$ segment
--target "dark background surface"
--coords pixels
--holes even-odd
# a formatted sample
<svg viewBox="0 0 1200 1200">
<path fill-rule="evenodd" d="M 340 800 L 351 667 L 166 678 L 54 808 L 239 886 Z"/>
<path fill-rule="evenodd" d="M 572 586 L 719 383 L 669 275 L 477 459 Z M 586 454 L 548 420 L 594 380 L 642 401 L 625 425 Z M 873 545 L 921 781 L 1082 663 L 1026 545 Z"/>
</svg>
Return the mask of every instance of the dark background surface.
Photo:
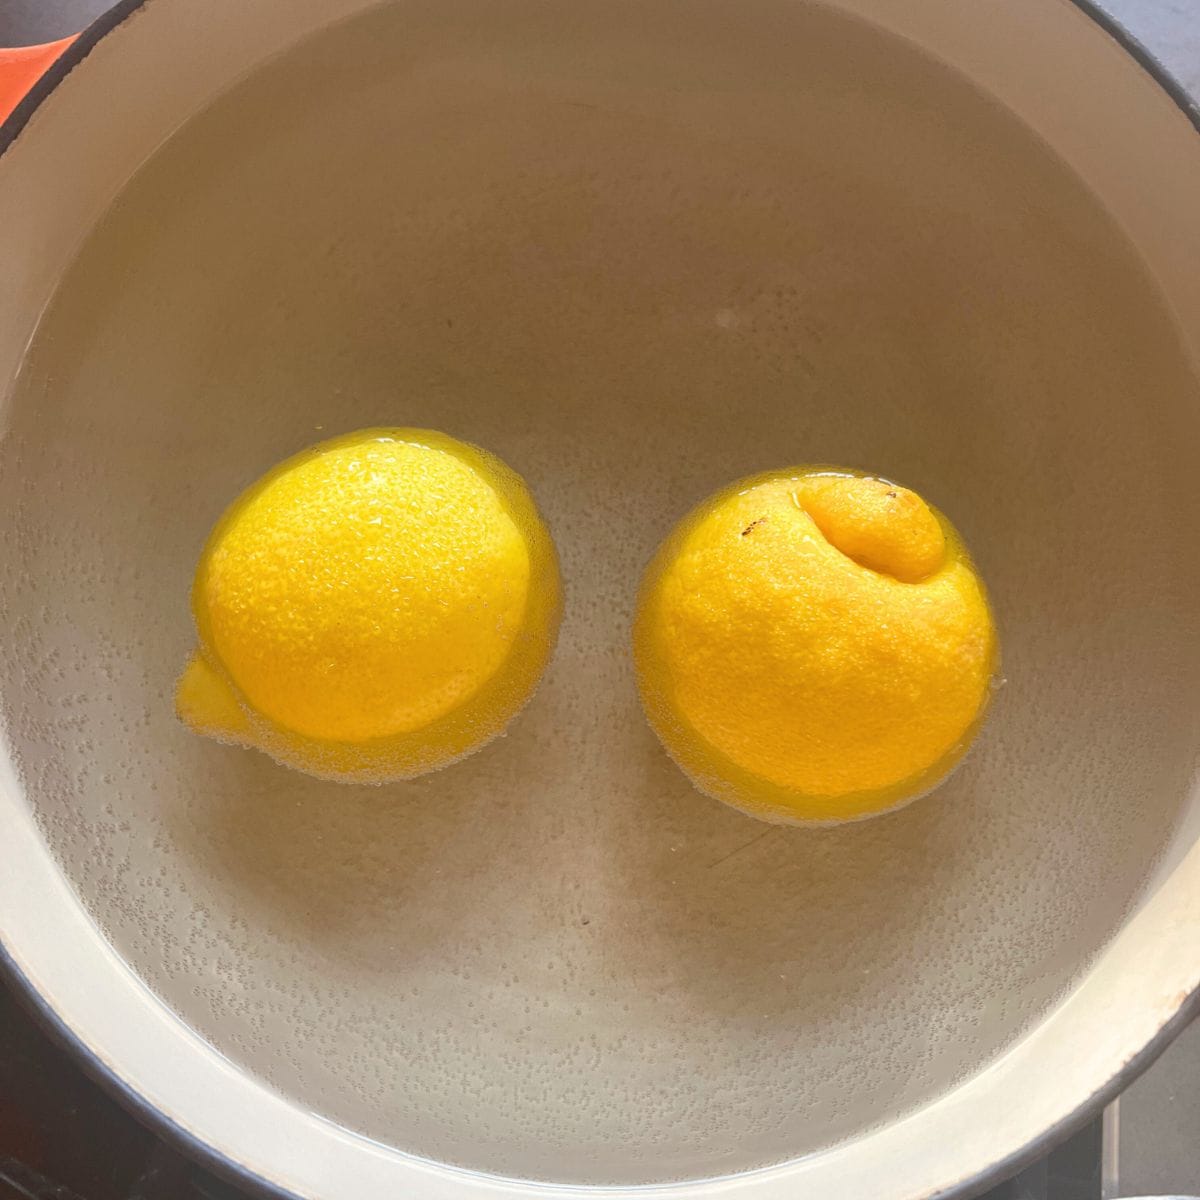
<svg viewBox="0 0 1200 1200">
<path fill-rule="evenodd" d="M 133 1119 L 79 1069 L 65 1051 L 44 1034 L 13 996 L 0 987 L 0 1200 L 237 1200 L 239 1192 L 194 1166 Z M 1100 1200 L 1100 1123 L 1098 1119 L 1044 1160 L 989 1194 L 987 1200 Z M 1110 0 L 1105 6 L 1155 47 L 1186 83 L 1200 84 L 1200 0 Z M 0 45 L 25 45 L 54 40 L 79 30 L 111 5 L 112 0 L 0 0 Z M 1196 1162 L 1200 1174 L 1200 1124 L 1196 1125 Z M 1200 1187 L 1200 1180 L 1179 1179 L 1178 1186 Z"/>
<path fill-rule="evenodd" d="M 0 46 L 15 46 L 35 44 L 56 40 L 77 32 L 113 5 L 116 0 L 0 0 Z"/>
</svg>

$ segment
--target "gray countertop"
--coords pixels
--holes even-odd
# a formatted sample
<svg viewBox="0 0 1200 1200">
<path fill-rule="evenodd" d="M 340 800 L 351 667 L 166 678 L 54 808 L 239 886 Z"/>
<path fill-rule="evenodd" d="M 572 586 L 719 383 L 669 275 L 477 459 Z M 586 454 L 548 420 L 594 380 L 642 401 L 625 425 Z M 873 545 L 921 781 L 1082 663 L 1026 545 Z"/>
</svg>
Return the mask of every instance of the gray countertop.
<svg viewBox="0 0 1200 1200">
<path fill-rule="evenodd" d="M 1194 96 L 1200 98 L 1200 0 L 1100 0 L 1099 5 L 1143 43 Z"/>
</svg>

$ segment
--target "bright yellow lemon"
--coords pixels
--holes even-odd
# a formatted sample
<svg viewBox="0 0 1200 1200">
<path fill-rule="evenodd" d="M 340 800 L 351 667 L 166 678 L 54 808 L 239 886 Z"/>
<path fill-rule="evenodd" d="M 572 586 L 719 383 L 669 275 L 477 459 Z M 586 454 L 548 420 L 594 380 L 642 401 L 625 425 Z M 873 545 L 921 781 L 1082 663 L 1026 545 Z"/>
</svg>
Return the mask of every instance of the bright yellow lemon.
<svg viewBox="0 0 1200 1200">
<path fill-rule="evenodd" d="M 370 429 L 328 441 L 282 463 L 238 498 L 217 524 L 201 556 L 191 595 L 200 646 L 178 682 L 177 710 L 195 731 L 262 749 L 282 761 L 318 776 L 380 783 L 438 768 L 478 748 L 500 732 L 530 697 L 551 654 L 560 616 L 560 582 L 553 543 L 523 481 L 494 456 L 436 432 L 412 429 Z"/>
<path fill-rule="evenodd" d="M 933 788 L 962 757 L 982 722 L 997 665 L 997 639 L 983 586 L 955 529 L 915 493 L 878 479 L 822 467 L 774 473 L 741 481 L 708 500 L 679 525 L 659 550 L 643 580 L 633 634 L 639 686 L 648 717 L 667 750 L 702 791 L 767 821 L 836 824 L 892 809 Z"/>
</svg>

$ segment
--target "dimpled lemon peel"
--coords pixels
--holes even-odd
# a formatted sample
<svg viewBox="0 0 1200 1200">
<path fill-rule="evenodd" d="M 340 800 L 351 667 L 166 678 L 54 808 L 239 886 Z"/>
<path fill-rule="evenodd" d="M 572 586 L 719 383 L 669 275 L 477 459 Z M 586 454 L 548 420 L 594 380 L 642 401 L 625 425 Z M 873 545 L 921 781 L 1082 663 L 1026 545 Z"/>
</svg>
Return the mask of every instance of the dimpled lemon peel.
<svg viewBox="0 0 1200 1200">
<path fill-rule="evenodd" d="M 191 594 L 199 645 L 176 686 L 176 710 L 194 732 L 265 751 L 281 762 L 319 777 L 380 784 L 437 769 L 478 749 L 502 731 L 534 692 L 553 649 L 561 611 L 561 588 L 555 547 L 523 480 L 491 454 L 437 432 L 415 429 L 369 429 L 324 442 L 278 465 L 237 499 L 214 527 L 200 558 Z"/>
<path fill-rule="evenodd" d="M 745 479 L 711 497 L 680 523 L 659 549 L 643 576 L 632 635 L 638 684 L 649 721 L 666 749 L 700 790 L 760 819 L 789 824 L 837 824 L 887 812 L 927 793 L 957 765 L 982 725 L 998 663 L 997 639 L 987 596 L 962 540 L 948 521 L 913 492 L 880 479 L 830 468 L 799 468 Z"/>
</svg>

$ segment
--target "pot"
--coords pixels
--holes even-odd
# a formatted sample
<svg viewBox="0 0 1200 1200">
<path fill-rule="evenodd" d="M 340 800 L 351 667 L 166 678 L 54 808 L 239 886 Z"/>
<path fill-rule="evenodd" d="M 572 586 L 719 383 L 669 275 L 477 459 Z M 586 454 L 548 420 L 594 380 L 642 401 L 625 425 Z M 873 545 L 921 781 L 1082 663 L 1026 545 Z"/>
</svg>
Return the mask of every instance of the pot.
<svg viewBox="0 0 1200 1200">
<path fill-rule="evenodd" d="M 134 1111 L 212 1166 L 269 1196 L 494 1200 L 501 1197 L 914 1200 L 972 1194 L 1047 1149 L 1143 1069 L 1196 1009 L 1200 974 L 1199 624 L 1200 154 L 1196 113 L 1131 42 L 1086 6 L 1059 0 L 578 0 L 260 0 L 255 4 L 126 0 L 67 49 L 0 130 L 0 612 L 0 829 L 0 941 L 7 972 L 45 1019 Z M 561 550 L 568 599 L 559 650 L 536 700 L 499 744 L 441 773 L 380 789 L 337 787 L 186 733 L 171 714 L 171 685 L 192 644 L 187 588 L 205 533 L 232 496 L 276 461 L 333 433 L 370 426 L 431 426 L 488 446 L 527 477 Z M 626 649 L 631 594 L 653 548 L 683 511 L 732 478 L 803 461 L 840 463 L 904 481 L 951 516 L 971 545 L 998 610 L 1007 678 L 974 753 L 935 794 L 891 816 L 836 830 L 768 829 L 699 796 L 662 753 L 640 714 Z"/>
</svg>

